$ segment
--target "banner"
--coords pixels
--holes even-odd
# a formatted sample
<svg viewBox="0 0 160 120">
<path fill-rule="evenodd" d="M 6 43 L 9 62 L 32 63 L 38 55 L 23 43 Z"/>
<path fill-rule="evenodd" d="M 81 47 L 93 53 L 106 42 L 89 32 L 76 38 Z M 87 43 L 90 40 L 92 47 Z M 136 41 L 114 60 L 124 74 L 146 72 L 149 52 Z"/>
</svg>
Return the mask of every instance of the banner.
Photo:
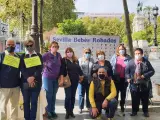
<svg viewBox="0 0 160 120">
<path fill-rule="evenodd" d="M 104 51 L 106 55 L 106 59 L 110 60 L 111 56 L 115 53 L 117 45 L 119 44 L 119 36 L 112 36 L 96 35 L 54 35 L 50 37 L 50 42 L 54 41 L 58 42 L 60 47 L 59 52 L 64 56 L 65 49 L 68 47 L 72 47 L 74 50 L 77 57 L 82 57 L 84 47 L 85 48 L 90 48 L 92 51 L 92 55 L 95 60 L 96 58 L 96 51 L 98 50 L 102 50 Z"/>
</svg>

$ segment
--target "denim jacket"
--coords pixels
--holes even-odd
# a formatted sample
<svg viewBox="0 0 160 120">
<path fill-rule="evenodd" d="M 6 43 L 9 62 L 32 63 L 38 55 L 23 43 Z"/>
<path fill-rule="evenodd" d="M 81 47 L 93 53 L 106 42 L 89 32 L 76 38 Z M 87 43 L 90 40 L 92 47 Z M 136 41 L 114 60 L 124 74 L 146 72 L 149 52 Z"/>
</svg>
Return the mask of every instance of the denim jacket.
<svg viewBox="0 0 160 120">
<path fill-rule="evenodd" d="M 118 55 L 114 54 L 111 59 L 110 62 L 112 66 L 113 74 L 116 73 L 116 68 L 117 56 Z M 127 66 L 128 63 L 131 59 L 132 58 L 128 55 L 127 54 L 124 60 L 124 62 Z"/>
</svg>

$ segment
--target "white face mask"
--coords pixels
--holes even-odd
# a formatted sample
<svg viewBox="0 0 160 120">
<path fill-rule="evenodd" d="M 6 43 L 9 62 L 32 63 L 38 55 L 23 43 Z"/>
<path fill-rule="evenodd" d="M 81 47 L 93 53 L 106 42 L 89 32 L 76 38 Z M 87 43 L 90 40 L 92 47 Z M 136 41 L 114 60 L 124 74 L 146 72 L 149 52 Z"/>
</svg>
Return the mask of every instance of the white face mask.
<svg viewBox="0 0 160 120">
<path fill-rule="evenodd" d="M 142 57 L 142 55 L 135 55 L 135 59 L 138 60 L 140 60 Z"/>
<path fill-rule="evenodd" d="M 104 55 L 98 55 L 98 60 L 104 60 Z"/>
</svg>

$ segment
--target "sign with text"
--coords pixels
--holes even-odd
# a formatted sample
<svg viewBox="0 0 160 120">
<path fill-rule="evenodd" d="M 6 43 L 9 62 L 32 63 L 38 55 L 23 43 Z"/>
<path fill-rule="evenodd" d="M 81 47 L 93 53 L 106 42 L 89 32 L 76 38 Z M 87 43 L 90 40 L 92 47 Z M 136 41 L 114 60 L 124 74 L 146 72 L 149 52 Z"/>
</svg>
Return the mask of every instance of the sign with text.
<svg viewBox="0 0 160 120">
<path fill-rule="evenodd" d="M 37 56 L 35 57 L 25 58 L 24 61 L 27 69 L 28 68 L 38 66 L 43 64 L 41 62 L 39 56 Z"/>
<path fill-rule="evenodd" d="M 111 56 L 115 53 L 116 48 L 119 43 L 119 36 L 112 36 L 96 35 L 54 35 L 50 37 L 50 42 L 55 41 L 59 43 L 60 48 L 59 50 L 62 55 L 63 56 L 64 56 L 64 52 L 67 47 L 72 47 L 74 50 L 77 57 L 82 57 L 84 47 L 85 48 L 90 48 L 92 51 L 93 58 L 96 59 L 96 51 L 98 50 L 102 50 L 104 51 L 106 55 L 106 59 L 110 60 Z"/>
<path fill-rule="evenodd" d="M 20 63 L 20 59 L 16 57 L 9 55 L 5 55 L 3 62 L 3 64 L 17 68 L 18 68 Z"/>
</svg>

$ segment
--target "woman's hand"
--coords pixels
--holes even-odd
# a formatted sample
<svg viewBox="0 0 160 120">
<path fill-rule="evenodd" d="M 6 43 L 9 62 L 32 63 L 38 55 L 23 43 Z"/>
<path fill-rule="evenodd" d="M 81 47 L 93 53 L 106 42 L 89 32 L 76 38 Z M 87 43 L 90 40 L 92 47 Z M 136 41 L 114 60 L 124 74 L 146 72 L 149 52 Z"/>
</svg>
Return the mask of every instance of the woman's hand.
<svg viewBox="0 0 160 120">
<path fill-rule="evenodd" d="M 64 82 L 64 78 L 62 74 L 60 77 L 59 87 L 63 87 Z"/>
<path fill-rule="evenodd" d="M 35 85 L 35 77 L 31 76 L 33 77 L 28 77 L 27 82 L 29 83 L 29 87 L 34 87 Z"/>
<path fill-rule="evenodd" d="M 79 79 L 79 83 L 81 83 L 83 81 L 84 77 L 85 76 L 80 76 Z"/>
</svg>

